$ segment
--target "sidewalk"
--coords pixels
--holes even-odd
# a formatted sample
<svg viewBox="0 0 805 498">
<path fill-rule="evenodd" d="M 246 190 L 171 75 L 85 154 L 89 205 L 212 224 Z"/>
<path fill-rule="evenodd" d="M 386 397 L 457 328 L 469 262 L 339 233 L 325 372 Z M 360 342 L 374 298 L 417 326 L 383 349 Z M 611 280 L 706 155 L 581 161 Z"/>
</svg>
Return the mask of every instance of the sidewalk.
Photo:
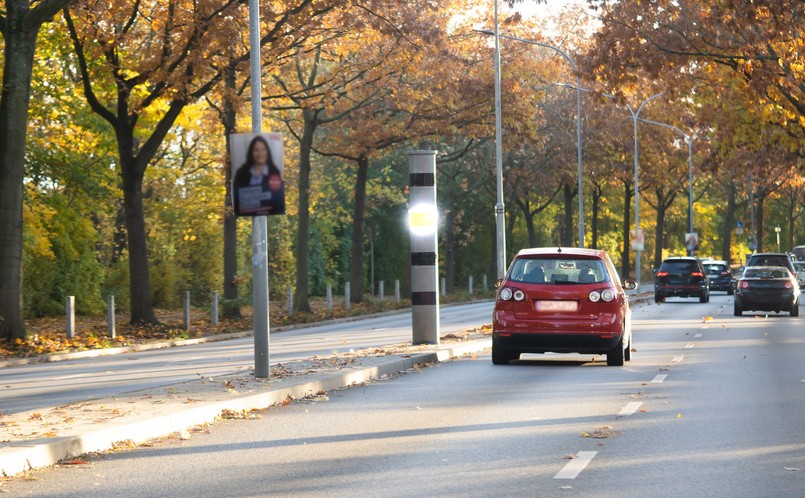
<svg viewBox="0 0 805 498">
<path fill-rule="evenodd" d="M 180 437 L 190 437 L 189 429 L 199 425 L 208 424 L 220 418 L 248 416 L 251 410 L 262 409 L 300 399 L 321 397 L 328 391 L 383 379 L 409 371 L 418 371 L 424 366 L 464 355 L 477 353 L 491 346 L 491 335 L 478 332 L 463 339 L 451 334 L 442 338 L 439 346 L 414 346 L 403 344 L 273 365 L 270 380 L 255 378 L 250 370 L 215 378 L 204 378 L 171 386 L 129 393 L 116 397 L 73 403 L 62 406 L 0 416 L 0 473 L 4 476 L 12 476 L 32 469 L 53 465 L 61 460 L 75 458 L 82 454 L 135 445 L 154 438 L 176 434 Z"/>
</svg>

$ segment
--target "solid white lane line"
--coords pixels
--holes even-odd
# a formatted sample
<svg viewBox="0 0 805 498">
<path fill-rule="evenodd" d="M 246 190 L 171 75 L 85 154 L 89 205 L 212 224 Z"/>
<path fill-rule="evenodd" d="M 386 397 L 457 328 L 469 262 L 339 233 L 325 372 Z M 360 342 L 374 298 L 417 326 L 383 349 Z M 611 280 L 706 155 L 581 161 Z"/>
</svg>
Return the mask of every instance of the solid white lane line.
<svg viewBox="0 0 805 498">
<path fill-rule="evenodd" d="M 653 383 L 661 383 L 667 378 L 667 374 L 659 374 L 650 382 Z"/>
<path fill-rule="evenodd" d="M 683 361 L 684 357 L 684 355 L 681 355 L 674 357 L 671 362 L 672 363 L 680 363 Z"/>
<path fill-rule="evenodd" d="M 570 460 L 554 477 L 554 479 L 575 479 L 586 467 L 596 455 L 597 451 L 579 451 L 574 459 Z"/>
<path fill-rule="evenodd" d="M 642 402 L 630 402 L 621 409 L 617 416 L 620 417 L 625 416 L 629 416 L 635 413 L 639 408 L 642 404 Z"/>
<path fill-rule="evenodd" d="M 694 343 L 688 343 L 687 345 L 686 343 L 685 349 L 692 349 L 696 346 L 695 345 Z"/>
</svg>

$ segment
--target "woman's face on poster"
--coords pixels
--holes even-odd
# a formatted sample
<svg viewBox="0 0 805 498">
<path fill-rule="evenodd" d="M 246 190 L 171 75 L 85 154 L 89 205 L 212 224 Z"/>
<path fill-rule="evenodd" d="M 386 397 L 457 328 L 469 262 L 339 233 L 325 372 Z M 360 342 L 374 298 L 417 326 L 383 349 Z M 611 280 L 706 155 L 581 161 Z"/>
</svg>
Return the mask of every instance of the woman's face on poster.
<svg viewBox="0 0 805 498">
<path fill-rule="evenodd" d="M 260 141 L 255 141 L 252 147 L 252 152 L 251 163 L 260 165 L 268 163 L 268 156 L 269 152 L 265 144 Z"/>
</svg>

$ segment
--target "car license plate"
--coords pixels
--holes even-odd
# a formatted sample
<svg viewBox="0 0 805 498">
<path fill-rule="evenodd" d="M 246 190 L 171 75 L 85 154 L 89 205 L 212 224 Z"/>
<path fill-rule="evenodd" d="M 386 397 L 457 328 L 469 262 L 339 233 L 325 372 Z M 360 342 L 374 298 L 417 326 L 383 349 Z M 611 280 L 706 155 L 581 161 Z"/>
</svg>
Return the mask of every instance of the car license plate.
<svg viewBox="0 0 805 498">
<path fill-rule="evenodd" d="M 536 307 L 537 311 L 558 311 L 571 312 L 576 311 L 578 306 L 576 301 L 543 300 L 536 302 Z"/>
</svg>

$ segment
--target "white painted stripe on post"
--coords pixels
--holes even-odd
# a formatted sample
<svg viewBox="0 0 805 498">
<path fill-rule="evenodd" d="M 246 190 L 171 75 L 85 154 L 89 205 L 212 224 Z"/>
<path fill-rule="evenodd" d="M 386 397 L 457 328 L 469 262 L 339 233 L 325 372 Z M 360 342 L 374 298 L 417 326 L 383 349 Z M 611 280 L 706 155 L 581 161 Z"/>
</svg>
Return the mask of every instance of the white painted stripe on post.
<svg viewBox="0 0 805 498">
<path fill-rule="evenodd" d="M 597 451 L 579 451 L 574 458 L 567 463 L 554 477 L 554 479 L 574 479 L 583 471 L 596 455 Z"/>
<path fill-rule="evenodd" d="M 630 402 L 621 409 L 617 415 L 618 417 L 625 416 L 629 416 L 635 413 L 639 409 L 643 402 Z"/>
<path fill-rule="evenodd" d="M 667 378 L 667 374 L 659 374 L 650 382 L 653 383 L 662 383 Z"/>
</svg>

